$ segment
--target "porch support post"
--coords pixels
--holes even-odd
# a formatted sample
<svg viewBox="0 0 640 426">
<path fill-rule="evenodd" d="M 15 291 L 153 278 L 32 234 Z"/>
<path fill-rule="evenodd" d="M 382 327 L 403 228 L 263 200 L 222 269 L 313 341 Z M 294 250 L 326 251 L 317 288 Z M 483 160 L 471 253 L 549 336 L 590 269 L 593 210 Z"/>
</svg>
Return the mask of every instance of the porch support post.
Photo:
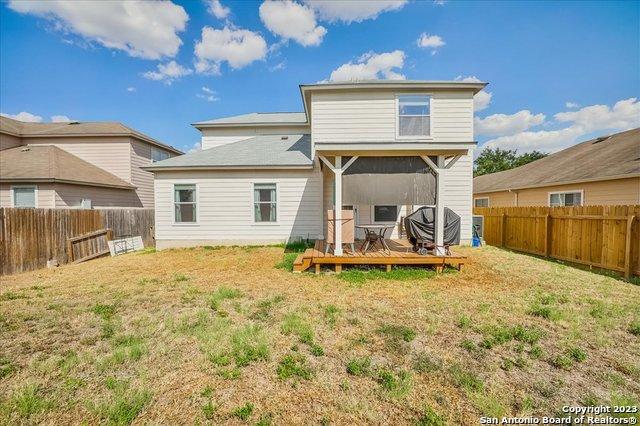
<svg viewBox="0 0 640 426">
<path fill-rule="evenodd" d="M 335 175 L 335 198 L 334 215 L 335 222 L 334 224 L 335 234 L 334 243 L 335 241 L 334 255 L 339 256 L 343 255 L 342 244 L 342 172 L 343 174 L 342 165 L 342 156 L 335 156 L 335 167 L 334 171 Z"/>
<path fill-rule="evenodd" d="M 445 163 L 445 157 L 442 155 L 437 155 L 437 170 L 436 209 L 435 221 L 436 227 L 436 244 L 442 247 L 444 239 L 444 199 L 443 195 L 444 189 L 444 179 L 446 174 Z"/>
</svg>

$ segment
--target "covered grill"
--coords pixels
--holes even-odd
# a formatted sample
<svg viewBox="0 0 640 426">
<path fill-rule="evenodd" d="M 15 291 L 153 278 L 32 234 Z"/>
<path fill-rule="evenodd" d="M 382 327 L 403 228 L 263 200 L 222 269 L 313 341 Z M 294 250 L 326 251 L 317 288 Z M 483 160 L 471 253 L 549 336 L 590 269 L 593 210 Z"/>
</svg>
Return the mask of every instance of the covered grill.
<svg viewBox="0 0 640 426">
<path fill-rule="evenodd" d="M 421 207 L 404 219 L 404 225 L 407 236 L 415 251 L 419 251 L 423 254 L 426 254 L 426 250 L 435 248 L 435 207 Z M 446 247 L 450 245 L 457 245 L 460 241 L 460 217 L 450 209 L 446 207 L 444 209 L 444 234 L 443 243 Z"/>
</svg>

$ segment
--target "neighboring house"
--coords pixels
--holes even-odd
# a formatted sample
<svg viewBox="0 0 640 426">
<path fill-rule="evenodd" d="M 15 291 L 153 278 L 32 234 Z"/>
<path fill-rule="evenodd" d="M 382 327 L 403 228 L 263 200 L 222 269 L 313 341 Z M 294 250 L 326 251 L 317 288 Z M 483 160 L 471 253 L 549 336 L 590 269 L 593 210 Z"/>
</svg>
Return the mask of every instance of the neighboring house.
<svg viewBox="0 0 640 426">
<path fill-rule="evenodd" d="M 619 205 L 640 204 L 640 128 L 635 129 L 583 142 L 528 164 L 510 170 L 474 177 L 474 207 L 539 206 L 606 205 Z"/>
<path fill-rule="evenodd" d="M 153 185 L 153 175 L 140 167 L 183 153 L 178 150 L 155 140 L 122 124 L 113 122 L 101 122 L 27 123 L 0 116 L 0 207 L 80 208 L 135 207 L 153 208 L 154 202 Z"/>
<path fill-rule="evenodd" d="M 397 225 L 402 218 L 421 205 L 435 205 L 442 218 L 445 205 L 462 217 L 461 239 L 467 242 L 471 237 L 472 207 L 472 159 L 475 146 L 473 131 L 473 96 L 487 84 L 443 81 L 364 81 L 341 83 L 323 83 L 300 86 L 304 113 L 254 113 L 192 124 L 202 132 L 202 150 L 160 162 L 144 168 L 155 173 L 156 242 L 159 248 L 208 244 L 256 244 L 322 237 L 326 232 L 327 211 L 337 206 L 355 211 L 356 223 L 381 223 Z M 336 241 L 340 239 L 341 209 L 336 209 Z M 442 242 L 442 222 L 437 219 L 437 240 Z M 394 226 L 393 236 L 397 235 L 399 226 Z M 335 254 L 342 254 L 339 243 Z"/>
</svg>

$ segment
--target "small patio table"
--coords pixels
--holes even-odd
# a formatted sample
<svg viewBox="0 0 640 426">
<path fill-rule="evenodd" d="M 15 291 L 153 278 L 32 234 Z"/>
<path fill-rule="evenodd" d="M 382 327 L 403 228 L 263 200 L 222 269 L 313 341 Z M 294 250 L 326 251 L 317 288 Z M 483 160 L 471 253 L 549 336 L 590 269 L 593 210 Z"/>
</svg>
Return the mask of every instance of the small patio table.
<svg viewBox="0 0 640 426">
<path fill-rule="evenodd" d="M 365 241 L 361 249 L 362 253 L 366 253 L 369 247 L 369 246 L 373 247 L 376 241 L 380 241 L 383 248 L 386 252 L 390 253 L 390 249 L 386 243 L 385 239 L 385 235 L 387 230 L 394 227 L 394 225 L 374 224 L 361 224 L 359 225 L 355 225 L 355 228 L 363 229 L 365 232 Z"/>
</svg>

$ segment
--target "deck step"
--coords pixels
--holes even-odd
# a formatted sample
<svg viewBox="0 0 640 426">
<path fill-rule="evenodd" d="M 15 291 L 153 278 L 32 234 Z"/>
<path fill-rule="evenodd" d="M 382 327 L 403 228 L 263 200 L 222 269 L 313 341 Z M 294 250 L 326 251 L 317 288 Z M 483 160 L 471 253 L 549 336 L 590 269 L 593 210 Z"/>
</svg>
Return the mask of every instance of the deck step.
<svg viewBox="0 0 640 426">
<path fill-rule="evenodd" d="M 299 254 L 294 261 L 293 266 L 293 272 L 299 273 L 304 271 L 310 267 L 311 265 L 311 259 L 310 257 L 306 257 L 304 253 L 303 254 Z"/>
</svg>

